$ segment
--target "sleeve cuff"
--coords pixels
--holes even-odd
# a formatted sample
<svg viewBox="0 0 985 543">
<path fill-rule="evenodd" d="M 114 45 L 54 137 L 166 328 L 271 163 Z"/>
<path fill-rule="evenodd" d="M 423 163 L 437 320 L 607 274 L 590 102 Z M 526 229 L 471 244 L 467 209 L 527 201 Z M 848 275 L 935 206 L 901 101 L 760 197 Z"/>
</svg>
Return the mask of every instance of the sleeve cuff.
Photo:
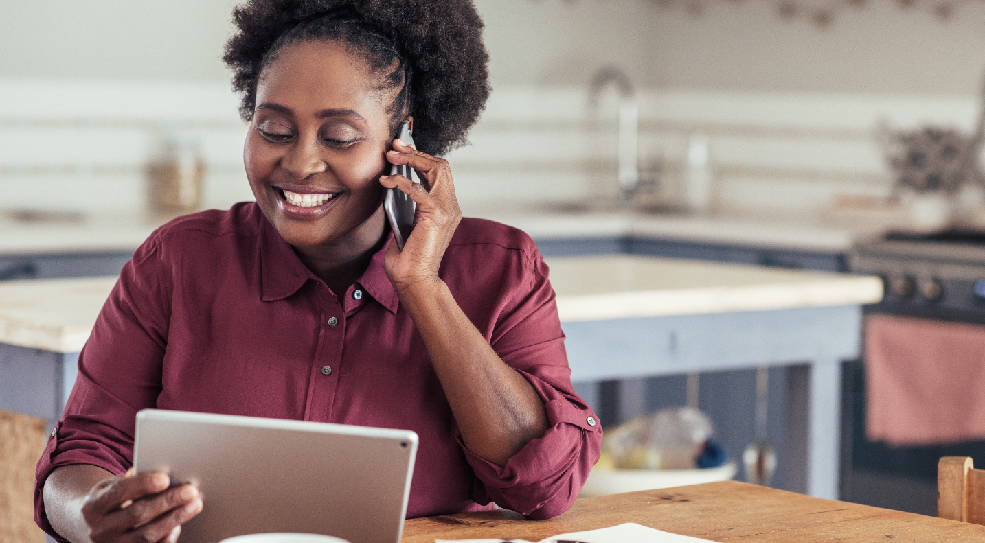
<svg viewBox="0 0 985 543">
<path fill-rule="evenodd" d="M 459 437 L 459 443 L 476 475 L 482 482 L 489 497 L 500 505 L 528 516 L 544 517 L 552 516 L 564 511 L 576 497 L 588 476 L 589 471 L 599 458 L 602 433 L 601 425 L 593 411 L 576 396 L 569 397 L 534 378 L 527 376 L 544 401 L 550 427 L 541 438 L 530 441 L 501 467 L 474 454 L 466 448 Z M 537 511 L 548 511 L 545 515 L 538 515 Z"/>
</svg>

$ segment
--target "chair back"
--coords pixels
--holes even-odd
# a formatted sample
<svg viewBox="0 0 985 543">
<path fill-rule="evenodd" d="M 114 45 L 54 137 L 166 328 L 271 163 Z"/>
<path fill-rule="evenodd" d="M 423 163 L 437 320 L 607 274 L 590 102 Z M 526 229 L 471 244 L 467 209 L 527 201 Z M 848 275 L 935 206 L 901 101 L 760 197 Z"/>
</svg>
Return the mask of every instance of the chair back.
<svg viewBox="0 0 985 543">
<path fill-rule="evenodd" d="M 972 457 L 942 457 L 939 462 L 938 471 L 938 517 L 947 519 L 985 525 L 985 470 L 974 469 Z"/>
<path fill-rule="evenodd" d="M 18 413 L 0 411 L 0 543 L 45 543 L 47 535 L 34 524 L 34 478 L 36 464 L 45 447 L 47 435 L 45 420 Z"/>
</svg>

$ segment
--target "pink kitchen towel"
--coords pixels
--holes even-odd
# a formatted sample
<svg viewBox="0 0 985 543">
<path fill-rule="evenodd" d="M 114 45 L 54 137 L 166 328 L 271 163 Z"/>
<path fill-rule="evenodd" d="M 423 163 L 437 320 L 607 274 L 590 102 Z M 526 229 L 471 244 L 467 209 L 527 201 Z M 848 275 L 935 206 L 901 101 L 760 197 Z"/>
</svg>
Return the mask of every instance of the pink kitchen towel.
<svg viewBox="0 0 985 543">
<path fill-rule="evenodd" d="M 865 354 L 867 409 L 867 433 L 870 440 L 884 441 L 892 445 L 934 444 L 985 438 L 985 326 L 887 315 L 869 315 L 865 321 Z"/>
</svg>

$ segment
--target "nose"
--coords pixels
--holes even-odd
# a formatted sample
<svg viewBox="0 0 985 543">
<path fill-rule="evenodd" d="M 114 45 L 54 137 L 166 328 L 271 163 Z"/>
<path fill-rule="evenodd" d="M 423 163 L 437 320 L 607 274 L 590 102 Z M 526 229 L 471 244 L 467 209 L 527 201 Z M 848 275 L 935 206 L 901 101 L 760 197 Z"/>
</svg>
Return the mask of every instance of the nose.
<svg viewBox="0 0 985 543">
<path fill-rule="evenodd" d="M 282 160 L 282 167 L 299 180 L 305 179 L 309 176 L 327 171 L 327 164 L 321 155 L 322 150 L 315 137 L 299 137 L 288 150 Z"/>
</svg>

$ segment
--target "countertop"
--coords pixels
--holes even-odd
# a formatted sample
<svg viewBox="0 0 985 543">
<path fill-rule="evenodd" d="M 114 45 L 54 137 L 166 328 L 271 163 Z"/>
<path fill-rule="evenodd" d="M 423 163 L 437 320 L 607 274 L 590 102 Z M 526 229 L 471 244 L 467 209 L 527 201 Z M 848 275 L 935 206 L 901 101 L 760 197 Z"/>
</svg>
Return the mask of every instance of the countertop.
<svg viewBox="0 0 985 543">
<path fill-rule="evenodd" d="M 775 309 L 795 307 L 862 304 L 878 301 L 883 287 L 878 278 L 648 257 L 624 256 L 601 256 L 597 257 L 568 257 L 548 259 L 552 283 L 558 295 L 558 308 L 562 322 L 665 315 Z M 11 281 L 0 283 L 0 342 L 58 352 L 75 352 L 81 349 L 116 278 Z"/>
<path fill-rule="evenodd" d="M 549 258 L 550 278 L 556 293 L 559 315 L 562 322 L 591 321 L 621 318 L 782 309 L 801 307 L 868 304 L 878 302 L 882 297 L 883 283 L 878 277 L 762 267 L 665 258 L 619 255 L 620 256 L 562 257 Z"/>
<path fill-rule="evenodd" d="M 0 342 L 20 346 L 66 353 L 79 351 L 87 340 L 97 316 L 116 281 L 115 277 L 35 280 L 0 282 Z"/>
<path fill-rule="evenodd" d="M 605 238 L 635 236 L 698 242 L 814 251 L 845 252 L 858 240 L 883 233 L 887 227 L 878 217 L 845 219 L 833 216 L 769 217 L 758 215 L 719 214 L 711 216 L 603 210 L 566 211 L 562 208 L 530 204 L 531 205 L 464 206 L 466 216 L 489 218 L 518 227 L 536 239 L 585 238 Z M 0 255 L 133 251 L 156 228 L 169 218 L 140 214 L 53 214 L 49 217 L 0 212 Z"/>
<path fill-rule="evenodd" d="M 33 214 L 27 212 L 0 213 L 0 256 L 7 255 L 134 251 L 154 230 L 170 218 L 137 214 L 90 214 L 68 213 Z"/>
</svg>

